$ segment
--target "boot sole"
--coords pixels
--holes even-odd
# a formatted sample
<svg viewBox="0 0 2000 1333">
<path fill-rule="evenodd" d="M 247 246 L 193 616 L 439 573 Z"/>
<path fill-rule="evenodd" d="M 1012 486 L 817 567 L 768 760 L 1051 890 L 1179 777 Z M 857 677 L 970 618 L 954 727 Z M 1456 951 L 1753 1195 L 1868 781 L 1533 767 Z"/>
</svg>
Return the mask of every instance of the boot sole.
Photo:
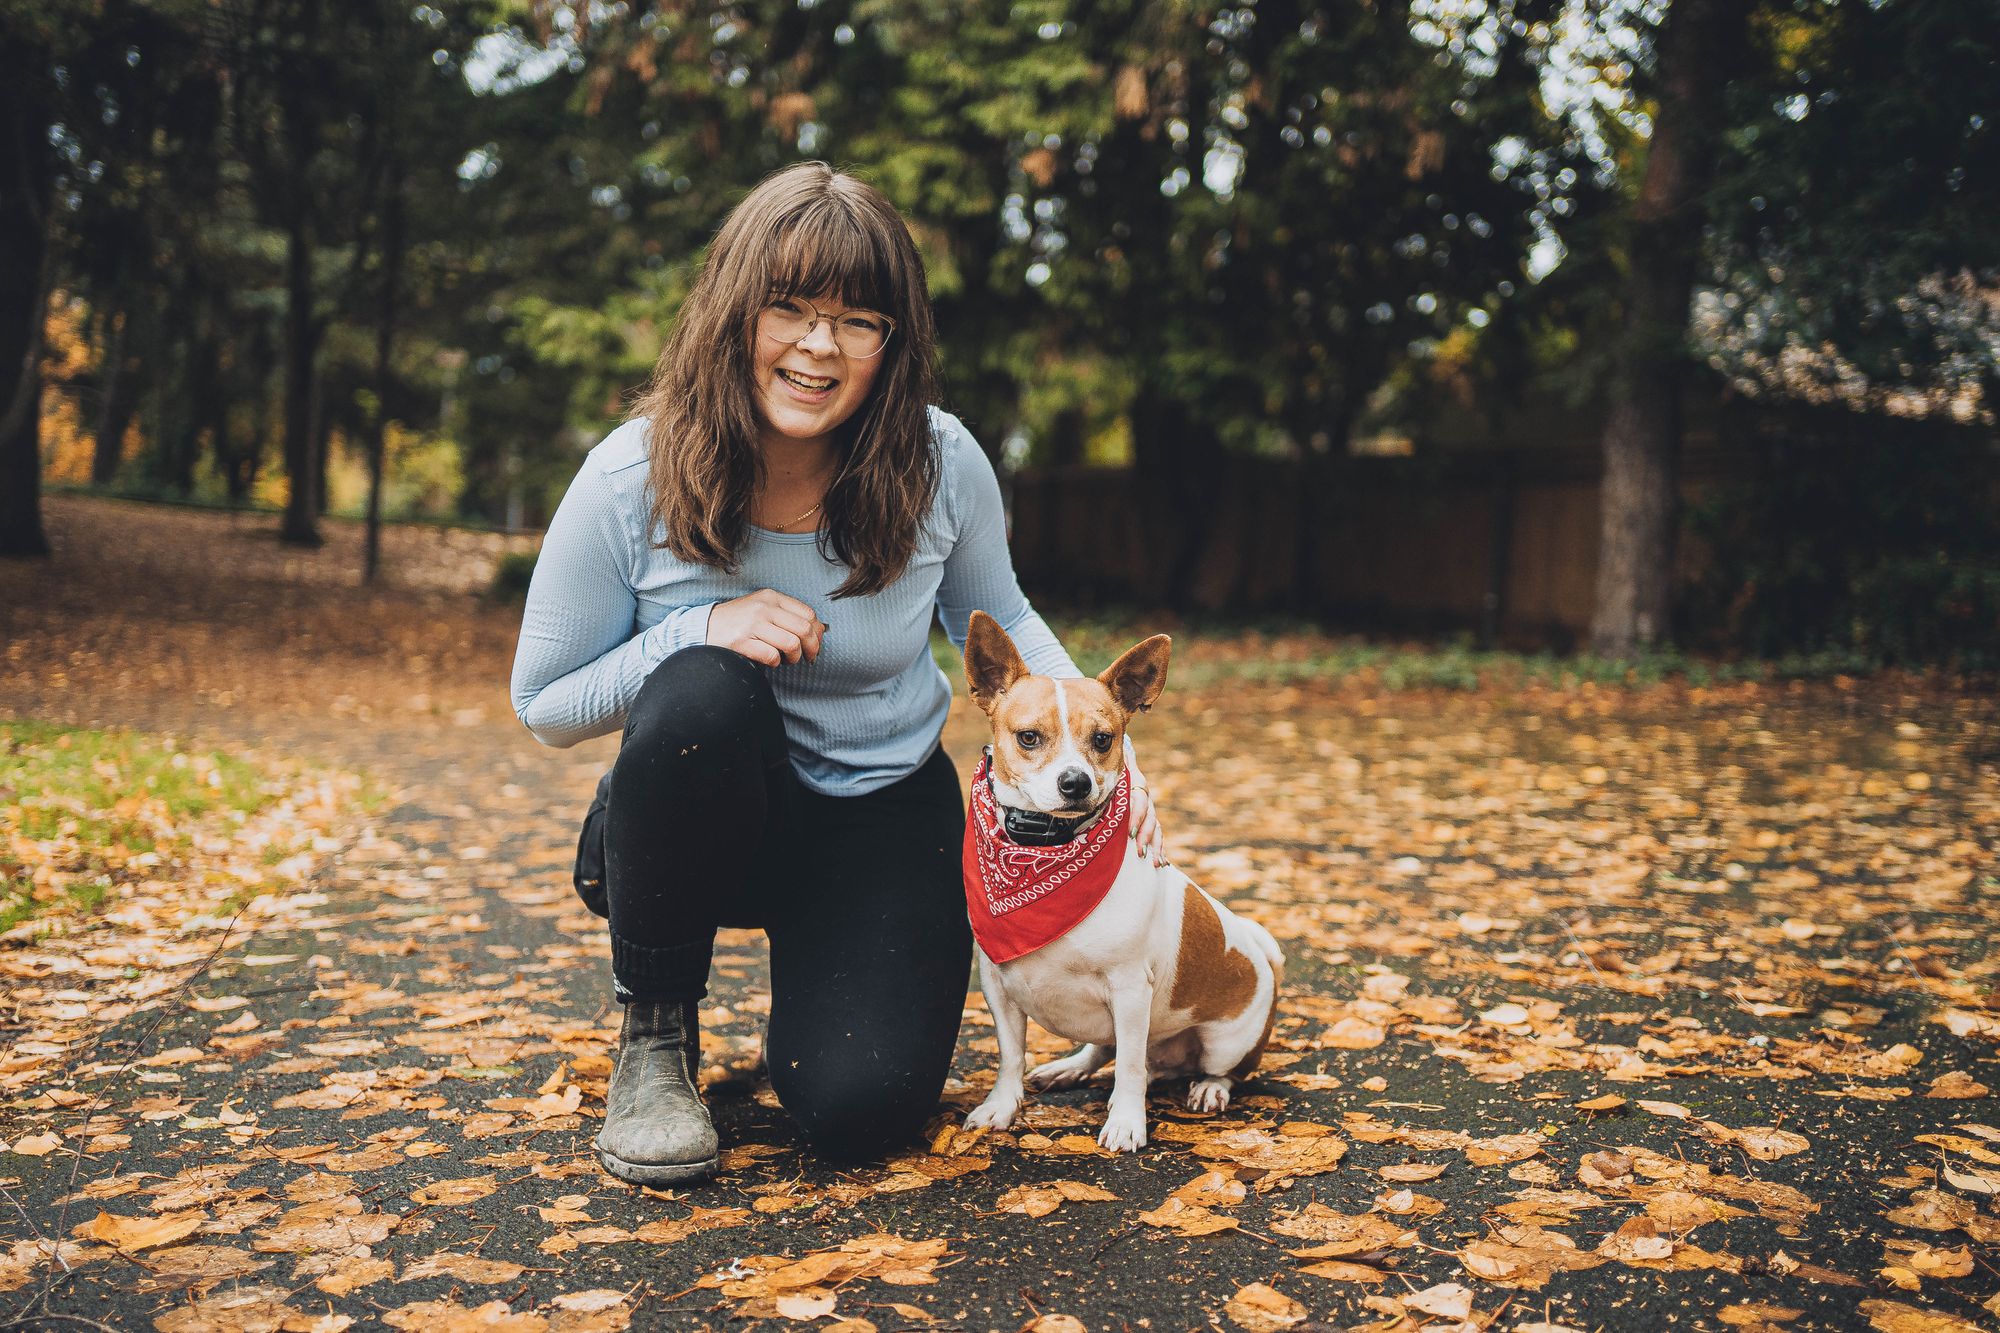
<svg viewBox="0 0 2000 1333">
<path fill-rule="evenodd" d="M 662 1185 L 704 1179 L 714 1174 L 719 1164 L 719 1154 L 703 1162 L 689 1163 L 634 1163 L 628 1162 L 598 1147 L 597 1154 L 603 1167 L 613 1175 L 627 1182 L 642 1185 Z"/>
</svg>

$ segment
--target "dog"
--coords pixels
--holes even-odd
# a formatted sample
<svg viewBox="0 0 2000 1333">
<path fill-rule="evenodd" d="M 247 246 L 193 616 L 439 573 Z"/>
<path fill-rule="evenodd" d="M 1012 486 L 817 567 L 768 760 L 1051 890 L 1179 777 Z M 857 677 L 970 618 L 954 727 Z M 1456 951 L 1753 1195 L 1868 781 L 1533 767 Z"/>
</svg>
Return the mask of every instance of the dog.
<svg viewBox="0 0 2000 1333">
<path fill-rule="evenodd" d="M 1041 1091 L 1073 1086 L 1111 1062 L 1115 1078 L 1099 1143 L 1113 1153 L 1135 1151 L 1147 1142 L 1145 1099 L 1150 1078 L 1193 1076 L 1185 1104 L 1195 1112 L 1216 1112 L 1228 1105 L 1232 1084 L 1253 1072 L 1270 1038 L 1284 958 L 1264 926 L 1235 915 L 1169 865 L 1159 867 L 1129 835 L 1130 790 L 1123 741 L 1130 718 L 1151 708 L 1164 687 L 1172 640 L 1159 634 L 1129 649 L 1095 679 L 1062 680 L 1030 674 L 1013 641 L 990 615 L 972 613 L 963 658 L 971 697 L 991 723 L 992 742 L 976 773 L 963 858 L 968 908 L 978 949 L 982 987 L 995 1027 L 1001 1062 L 993 1091 L 964 1121 L 967 1128 L 1007 1129 L 1023 1106 L 1026 1020 L 1083 1044 L 1075 1053 L 1027 1072 L 1024 1083 Z"/>
</svg>

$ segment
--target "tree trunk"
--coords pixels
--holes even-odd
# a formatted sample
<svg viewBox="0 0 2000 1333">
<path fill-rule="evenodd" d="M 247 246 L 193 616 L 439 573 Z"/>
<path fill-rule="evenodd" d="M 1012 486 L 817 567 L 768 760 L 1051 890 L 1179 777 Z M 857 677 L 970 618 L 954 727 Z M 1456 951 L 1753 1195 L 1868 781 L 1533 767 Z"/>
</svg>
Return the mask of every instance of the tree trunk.
<svg viewBox="0 0 2000 1333">
<path fill-rule="evenodd" d="M 1681 439 L 1681 386 L 1687 362 L 1686 331 L 1699 258 L 1703 197 L 1711 173 L 1714 143 L 1722 125 L 1723 94 L 1742 53 L 1746 32 L 1744 0 L 1675 0 L 1657 38 L 1656 57 L 1660 93 L 1644 175 L 1630 218 L 1629 268 L 1602 448 L 1601 536 L 1591 635 L 1592 652 L 1622 659 L 1670 637 L 1673 559 L 1679 518 L 1677 460 Z"/>
<path fill-rule="evenodd" d="M 281 540 L 292 545 L 318 546 L 323 543 L 317 527 L 319 512 L 316 491 L 319 470 L 314 448 L 315 438 L 312 404 L 317 329 L 312 310 L 311 244 L 304 210 L 294 204 L 288 226 L 284 402 L 284 455 L 288 484 L 288 498 L 281 526 Z"/>
<path fill-rule="evenodd" d="M 382 286 L 380 316 L 378 324 L 374 381 L 376 401 L 369 428 L 368 451 L 369 478 L 364 549 L 363 583 L 372 584 L 378 573 L 383 480 L 385 467 L 385 434 L 391 387 L 391 354 L 397 315 L 397 286 L 402 255 L 401 171 L 399 163 L 390 169 L 384 216 L 382 250 Z"/>
<path fill-rule="evenodd" d="M 123 459 L 123 440 L 135 406 L 134 381 L 125 351 L 133 313 L 129 310 L 114 312 L 109 342 L 105 353 L 101 400 L 95 428 L 92 467 L 92 484 L 102 487 L 112 485 Z"/>
<path fill-rule="evenodd" d="M 247 504 L 271 434 L 272 414 L 271 377 L 276 355 L 267 325 L 259 319 L 237 346 L 230 395 L 246 398 L 249 406 L 249 431 L 238 449 L 234 442 L 224 462 L 224 477 L 230 504 L 239 507 Z"/>
<path fill-rule="evenodd" d="M 330 462 L 333 415 L 328 406 L 328 371 L 323 361 L 315 365 L 311 382 L 310 409 L 312 454 L 316 471 L 314 490 L 317 515 L 323 519 L 330 511 Z"/>
<path fill-rule="evenodd" d="M 46 116 L 27 92 L 24 80 L 8 79 L 15 91 L 0 94 L 0 210 L 0 330 L 0 556 L 44 556 L 50 553 L 40 513 L 40 363 L 49 274 L 50 161 L 45 145 Z M 43 53 L 32 48 L 22 56 L 23 62 L 39 59 Z"/>
</svg>

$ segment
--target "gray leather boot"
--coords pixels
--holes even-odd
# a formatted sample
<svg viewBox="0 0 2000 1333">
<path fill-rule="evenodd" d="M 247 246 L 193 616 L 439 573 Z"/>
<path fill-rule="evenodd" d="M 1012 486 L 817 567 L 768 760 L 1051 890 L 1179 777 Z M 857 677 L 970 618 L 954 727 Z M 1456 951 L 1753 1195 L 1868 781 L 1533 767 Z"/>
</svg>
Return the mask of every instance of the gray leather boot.
<svg viewBox="0 0 2000 1333">
<path fill-rule="evenodd" d="M 695 1082 L 700 1060 L 697 1002 L 634 1000 L 626 1004 L 616 1063 L 609 1089 L 605 1121 L 596 1143 L 601 1162 L 615 1176 L 635 1184 L 660 1185 L 699 1179 L 714 1173 L 718 1159 L 718 1139 Z"/>
</svg>

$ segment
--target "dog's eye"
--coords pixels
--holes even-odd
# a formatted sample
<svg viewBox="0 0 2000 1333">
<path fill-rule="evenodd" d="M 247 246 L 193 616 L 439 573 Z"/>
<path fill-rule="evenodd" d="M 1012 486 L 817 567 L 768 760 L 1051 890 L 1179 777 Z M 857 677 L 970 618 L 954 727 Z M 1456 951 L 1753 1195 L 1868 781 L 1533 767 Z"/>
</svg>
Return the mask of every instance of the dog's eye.
<svg viewBox="0 0 2000 1333">
<path fill-rule="evenodd" d="M 1016 739 L 1021 748 L 1025 750 L 1033 750 L 1040 744 L 1042 738 L 1039 732 L 1032 730 L 1024 730 L 1016 733 Z"/>
<path fill-rule="evenodd" d="M 1111 733 L 1104 731 L 1098 731 L 1093 734 L 1092 739 L 1093 748 L 1100 754 L 1108 753 L 1114 742 L 1115 738 Z"/>
</svg>

